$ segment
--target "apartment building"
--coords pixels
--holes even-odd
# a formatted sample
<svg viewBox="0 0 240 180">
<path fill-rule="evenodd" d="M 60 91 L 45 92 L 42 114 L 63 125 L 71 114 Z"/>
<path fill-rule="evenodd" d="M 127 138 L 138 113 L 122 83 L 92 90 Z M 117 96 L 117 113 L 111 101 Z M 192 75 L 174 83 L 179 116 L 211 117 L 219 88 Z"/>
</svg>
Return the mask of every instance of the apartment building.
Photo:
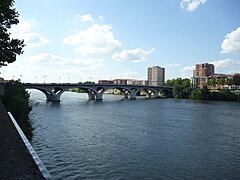
<svg viewBox="0 0 240 180">
<path fill-rule="evenodd" d="M 154 67 L 149 67 L 148 70 L 148 82 L 150 86 L 160 86 L 165 84 L 165 68 L 161 68 L 160 66 L 152 66 Z"/>
<path fill-rule="evenodd" d="M 205 63 L 201 64 L 196 64 L 195 66 L 195 70 L 193 70 L 193 83 L 194 87 L 198 87 L 202 88 L 205 84 L 207 81 L 209 77 L 213 76 L 215 72 L 215 68 L 213 64 Z"/>
</svg>

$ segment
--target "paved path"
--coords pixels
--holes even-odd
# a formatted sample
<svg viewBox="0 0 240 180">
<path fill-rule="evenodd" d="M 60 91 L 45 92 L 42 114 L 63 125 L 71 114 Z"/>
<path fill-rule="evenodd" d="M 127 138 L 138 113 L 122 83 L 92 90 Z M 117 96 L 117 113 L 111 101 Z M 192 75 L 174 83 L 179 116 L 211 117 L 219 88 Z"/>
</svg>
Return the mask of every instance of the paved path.
<svg viewBox="0 0 240 180">
<path fill-rule="evenodd" d="M 5 108 L 0 99 L 0 180 L 5 179 L 22 179 L 27 180 L 34 179 L 39 180 L 44 179 L 43 175 L 42 175 L 29 152 L 26 147 L 18 133 L 9 117 Z"/>
</svg>

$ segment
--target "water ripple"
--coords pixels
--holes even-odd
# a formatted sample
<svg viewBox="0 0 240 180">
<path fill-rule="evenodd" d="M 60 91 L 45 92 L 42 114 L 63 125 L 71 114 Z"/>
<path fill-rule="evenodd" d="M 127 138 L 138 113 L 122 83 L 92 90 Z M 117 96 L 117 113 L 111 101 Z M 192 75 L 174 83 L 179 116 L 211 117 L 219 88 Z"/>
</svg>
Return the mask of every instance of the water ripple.
<svg viewBox="0 0 240 180">
<path fill-rule="evenodd" d="M 34 129 L 34 137 L 32 143 L 34 148 L 54 179 L 239 179 L 240 165 L 240 104 L 236 103 L 197 101 L 166 99 L 145 100 L 141 99 L 134 101 L 120 100 L 109 95 L 105 95 L 108 100 L 98 103 L 86 100 L 86 95 L 68 92 L 63 94 L 62 101 L 58 104 L 47 103 L 40 99 L 37 93 L 31 95 L 31 101 L 33 105 L 33 110 L 30 117 L 33 123 Z"/>
</svg>

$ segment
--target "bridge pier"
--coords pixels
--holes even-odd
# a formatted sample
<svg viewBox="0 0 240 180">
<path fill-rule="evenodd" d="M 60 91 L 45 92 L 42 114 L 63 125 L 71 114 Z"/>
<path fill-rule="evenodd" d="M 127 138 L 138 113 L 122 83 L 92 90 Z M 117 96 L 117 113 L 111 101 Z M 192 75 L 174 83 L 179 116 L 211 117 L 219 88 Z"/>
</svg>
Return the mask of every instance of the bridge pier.
<svg viewBox="0 0 240 180">
<path fill-rule="evenodd" d="M 62 93 L 60 94 L 54 94 L 51 101 L 54 102 L 60 102 L 60 97 Z"/>
<path fill-rule="evenodd" d="M 41 90 L 46 96 L 46 101 L 56 102 L 60 102 L 60 97 L 64 91 L 65 90 L 59 91 L 61 92 L 56 93 L 53 91 Z"/>
<path fill-rule="evenodd" d="M 93 92 L 89 92 L 88 95 L 88 99 L 91 100 L 95 100 L 96 98 L 95 94 Z"/>
<path fill-rule="evenodd" d="M 136 95 L 133 93 L 130 94 L 130 99 L 133 99 L 131 100 L 136 99 Z"/>
<path fill-rule="evenodd" d="M 103 97 L 103 93 L 97 93 L 95 99 L 96 101 L 100 101 L 103 100 L 102 95 Z"/>
</svg>

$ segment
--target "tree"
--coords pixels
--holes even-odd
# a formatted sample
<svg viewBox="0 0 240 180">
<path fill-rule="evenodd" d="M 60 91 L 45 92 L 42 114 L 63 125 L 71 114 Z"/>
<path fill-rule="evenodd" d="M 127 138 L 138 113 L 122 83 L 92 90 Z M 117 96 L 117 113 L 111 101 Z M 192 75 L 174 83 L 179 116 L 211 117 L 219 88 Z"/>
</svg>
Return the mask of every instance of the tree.
<svg viewBox="0 0 240 180">
<path fill-rule="evenodd" d="M 233 84 L 236 85 L 240 85 L 240 77 L 238 76 L 234 76 L 233 79 Z"/>
<path fill-rule="evenodd" d="M 218 85 L 224 86 L 226 82 L 225 78 L 220 78 L 222 79 L 217 80 Z"/>
<path fill-rule="evenodd" d="M 24 41 L 18 39 L 14 39 L 10 37 L 11 33 L 9 31 L 12 25 L 15 25 L 19 23 L 18 17 L 19 15 L 18 13 L 13 7 L 14 0 L 1 0 L 0 3 L 0 68 L 1 66 L 5 66 L 9 63 L 13 63 L 16 59 L 16 56 L 21 54 L 23 53 Z"/>
<path fill-rule="evenodd" d="M 166 86 L 173 86 L 174 84 L 174 79 L 172 80 L 167 80 L 166 82 Z"/>
<path fill-rule="evenodd" d="M 32 133 L 33 129 L 31 123 L 28 116 L 32 108 L 31 107 L 29 104 L 29 99 L 30 95 L 29 94 L 25 89 L 23 84 L 19 81 L 10 81 L 10 83 L 5 86 L 5 92 L 3 98 L 2 96 L 2 100 L 7 110 L 11 112 L 19 125 L 28 139 L 31 140 L 33 134 Z"/>
<path fill-rule="evenodd" d="M 188 98 L 190 94 L 191 90 L 191 83 L 190 79 L 185 79 L 177 78 L 175 81 L 173 78 L 173 94 L 175 98 Z"/>
<path fill-rule="evenodd" d="M 231 87 L 229 88 L 232 89 L 232 85 L 234 84 L 233 79 L 229 78 L 228 78 L 226 82 L 227 85 Z"/>
</svg>

